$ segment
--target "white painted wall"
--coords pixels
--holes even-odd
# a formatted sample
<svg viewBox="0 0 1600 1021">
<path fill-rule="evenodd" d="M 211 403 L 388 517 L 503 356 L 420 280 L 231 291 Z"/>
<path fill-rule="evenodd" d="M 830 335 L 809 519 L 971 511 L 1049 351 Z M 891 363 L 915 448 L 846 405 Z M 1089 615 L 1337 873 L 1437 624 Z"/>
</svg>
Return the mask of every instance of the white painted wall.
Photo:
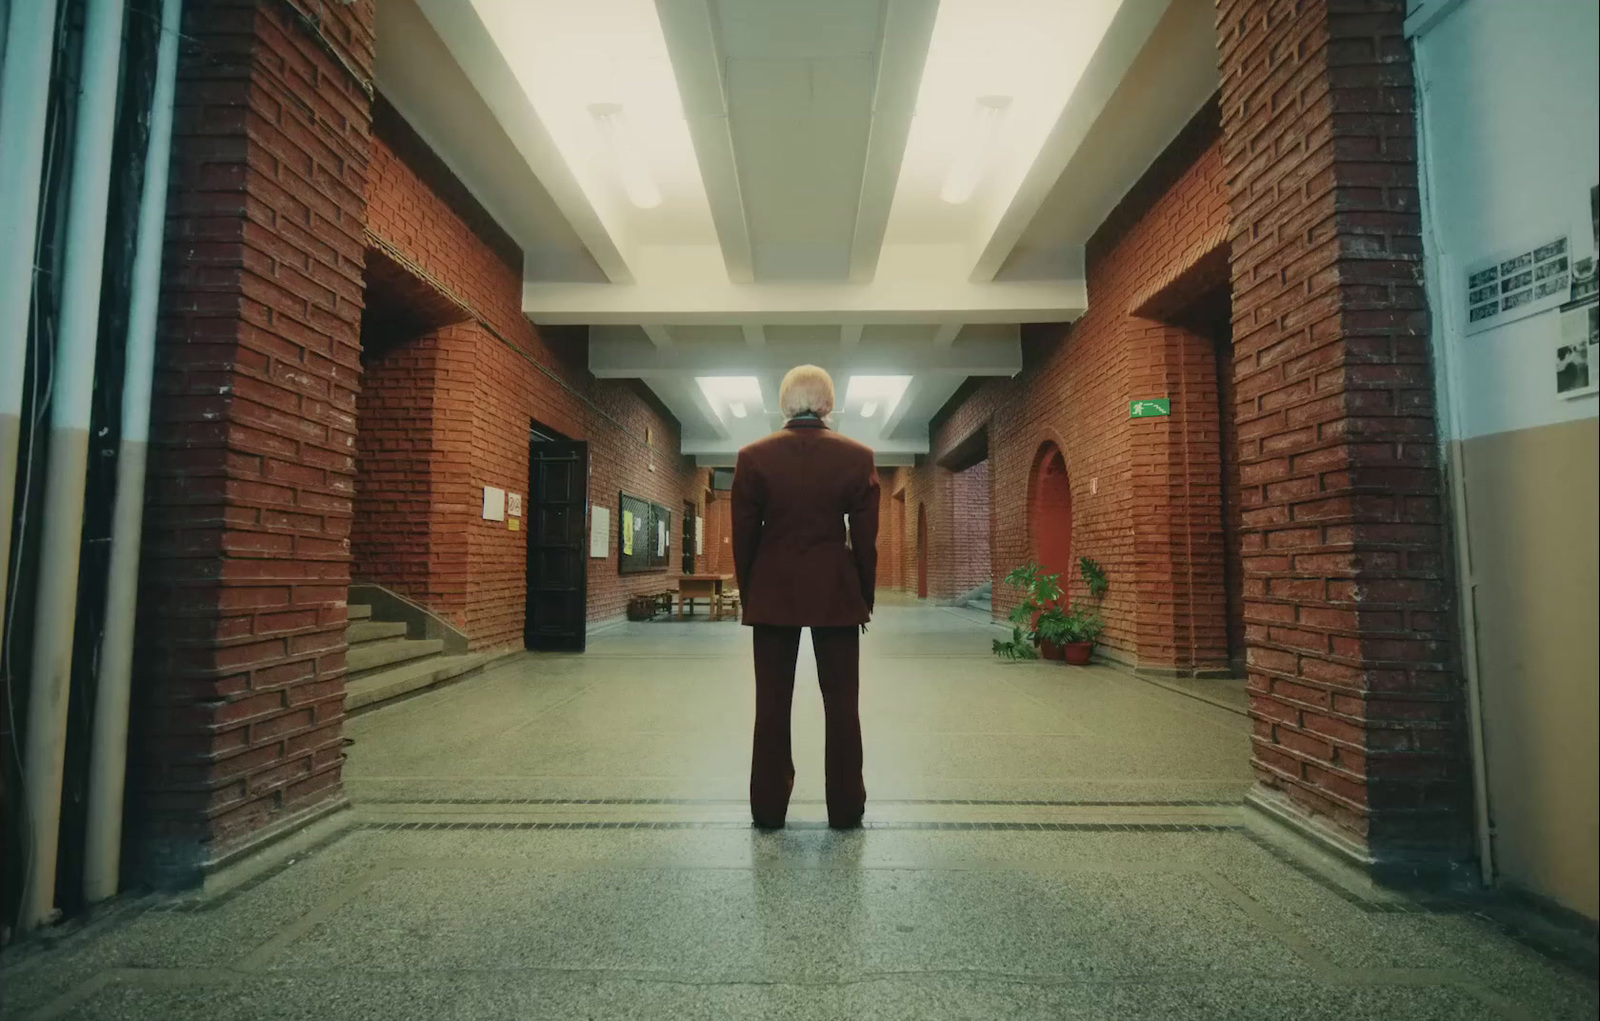
<svg viewBox="0 0 1600 1021">
<path fill-rule="evenodd" d="M 1554 369 L 1560 312 L 1552 310 L 1471 335 L 1464 334 L 1459 279 L 1464 266 L 1503 250 L 1569 233 L 1574 259 L 1594 254 L 1588 195 L 1600 176 L 1600 83 L 1595 41 L 1600 31 L 1600 5 L 1591 0 L 1462 0 L 1414 0 L 1411 22 L 1421 100 L 1425 241 L 1439 383 L 1442 439 L 1458 440 L 1597 416 L 1596 396 L 1568 399 L 1555 395 Z"/>
</svg>

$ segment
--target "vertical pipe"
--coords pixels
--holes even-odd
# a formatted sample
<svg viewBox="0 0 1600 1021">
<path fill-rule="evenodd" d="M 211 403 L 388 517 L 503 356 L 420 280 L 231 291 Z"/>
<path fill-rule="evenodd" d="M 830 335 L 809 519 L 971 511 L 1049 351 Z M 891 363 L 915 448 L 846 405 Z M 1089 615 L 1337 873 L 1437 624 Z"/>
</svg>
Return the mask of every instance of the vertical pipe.
<svg viewBox="0 0 1600 1021">
<path fill-rule="evenodd" d="M 90 767 L 84 885 L 86 900 L 92 904 L 113 896 L 118 888 L 136 600 L 161 263 L 182 0 L 163 0 L 155 83 L 152 95 L 150 130 L 133 265 L 114 508 L 104 630 L 98 666 Z"/>
<path fill-rule="evenodd" d="M 40 196 L 40 183 L 56 16 L 56 0 L 19 0 L 11 5 L 7 22 L 6 60 L 0 68 L 0 240 L 0 342 L 0 621 L 7 620 L 7 592 L 14 494 Z"/>
<path fill-rule="evenodd" d="M 124 11 L 124 0 L 88 0 L 79 98 L 68 203 L 59 330 L 53 376 L 50 431 L 25 750 L 25 787 L 32 824 L 29 867 L 19 926 L 27 930 L 49 921 L 53 913 L 72 651 L 103 258 Z"/>
</svg>

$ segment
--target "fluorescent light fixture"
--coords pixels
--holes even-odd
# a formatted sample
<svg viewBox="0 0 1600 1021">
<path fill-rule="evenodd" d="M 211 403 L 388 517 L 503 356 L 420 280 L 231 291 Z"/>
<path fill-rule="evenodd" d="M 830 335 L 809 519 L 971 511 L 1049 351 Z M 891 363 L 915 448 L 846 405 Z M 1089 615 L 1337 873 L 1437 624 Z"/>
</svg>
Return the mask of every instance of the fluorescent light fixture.
<svg viewBox="0 0 1600 1021">
<path fill-rule="evenodd" d="M 594 119 L 611 154 L 623 191 L 634 205 L 643 209 L 652 209 L 661 204 L 662 196 L 638 148 L 622 106 L 616 103 L 596 103 L 589 106 L 589 112 Z"/>
<path fill-rule="evenodd" d="M 858 407 L 863 418 L 872 418 L 881 411 L 884 418 L 891 416 L 903 397 L 912 379 L 910 375 L 890 376 L 863 376 L 850 376 L 846 390 L 845 405 Z"/>
<path fill-rule="evenodd" d="M 976 100 L 971 118 L 962 133 L 960 143 L 940 194 L 942 201 L 951 204 L 963 204 L 971 199 L 993 153 L 995 136 L 1011 100 L 1009 96 L 982 96 Z"/>
<path fill-rule="evenodd" d="M 696 377 L 696 381 L 715 415 L 725 421 L 728 416 L 737 419 L 746 419 L 753 409 L 765 413 L 759 378 L 752 376 L 707 376 Z"/>
</svg>

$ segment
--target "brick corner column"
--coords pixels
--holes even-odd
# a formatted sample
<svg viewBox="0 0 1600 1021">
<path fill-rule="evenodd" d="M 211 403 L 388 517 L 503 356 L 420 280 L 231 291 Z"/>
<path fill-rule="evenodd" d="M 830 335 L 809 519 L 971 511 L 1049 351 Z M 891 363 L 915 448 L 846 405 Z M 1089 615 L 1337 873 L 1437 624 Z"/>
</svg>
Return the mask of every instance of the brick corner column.
<svg viewBox="0 0 1600 1021">
<path fill-rule="evenodd" d="M 1258 798 L 1312 824 L 1373 865 L 1460 862 L 1471 855 L 1471 780 L 1453 622 L 1421 257 L 1412 69 L 1403 31 L 1404 0 L 1275 2 L 1219 0 L 1224 162 L 1230 190 L 1236 393 L 1247 639 Z"/>
<path fill-rule="evenodd" d="M 375 8 L 372 0 L 324 5 L 267 0 L 220 0 L 187 5 L 178 87 L 146 512 L 128 794 L 130 867 L 160 885 L 186 884 L 230 850 L 338 804 L 341 794 L 346 609 L 352 508 Z"/>
</svg>

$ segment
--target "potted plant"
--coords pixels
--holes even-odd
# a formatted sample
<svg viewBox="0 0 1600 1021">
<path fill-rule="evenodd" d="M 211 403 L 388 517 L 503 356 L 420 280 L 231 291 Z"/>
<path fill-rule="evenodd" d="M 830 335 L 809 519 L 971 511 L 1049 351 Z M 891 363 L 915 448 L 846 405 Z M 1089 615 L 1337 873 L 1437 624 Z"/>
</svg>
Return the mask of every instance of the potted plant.
<svg viewBox="0 0 1600 1021">
<path fill-rule="evenodd" d="M 1092 558 L 1083 555 L 1078 562 L 1079 570 L 1093 602 L 1093 606 L 1087 606 L 1081 601 L 1074 602 L 1070 611 L 1063 614 L 1059 622 L 1053 622 L 1050 639 L 1062 647 L 1064 661 L 1069 664 L 1084 665 L 1091 661 L 1094 644 L 1105 625 L 1098 608 L 1110 586 L 1108 578 L 1102 566 Z"/>
<path fill-rule="evenodd" d="M 1040 638 L 1037 623 L 1048 614 L 1062 612 L 1054 605 L 1061 595 L 1060 575 L 1047 573 L 1036 561 L 1010 571 L 1004 580 L 1005 585 L 1021 592 L 1021 599 L 1008 616 L 1013 626 L 1012 637 L 1008 640 L 993 640 L 994 655 L 1009 660 L 1033 659 L 1038 657 Z"/>
<path fill-rule="evenodd" d="M 1067 664 L 1084 665 L 1090 662 L 1095 642 L 1104 626 L 1103 620 L 1098 613 L 1079 602 L 1074 604 L 1070 612 L 1063 614 L 1051 637 L 1062 649 L 1062 658 Z"/>
</svg>

